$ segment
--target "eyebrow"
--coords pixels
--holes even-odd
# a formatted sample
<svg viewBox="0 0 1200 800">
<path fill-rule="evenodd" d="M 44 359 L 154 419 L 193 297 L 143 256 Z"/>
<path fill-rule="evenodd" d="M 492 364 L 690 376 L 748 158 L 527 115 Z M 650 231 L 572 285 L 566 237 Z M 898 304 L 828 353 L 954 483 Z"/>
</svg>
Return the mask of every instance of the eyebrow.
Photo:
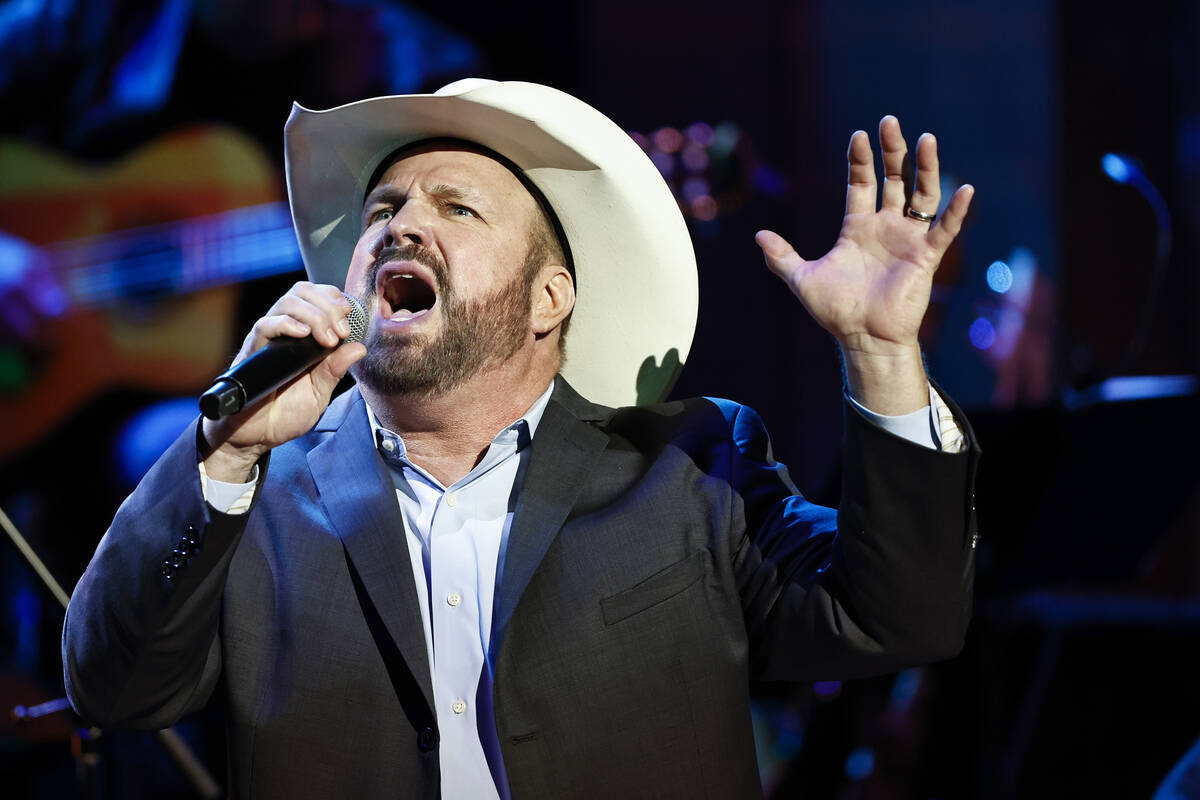
<svg viewBox="0 0 1200 800">
<path fill-rule="evenodd" d="M 438 183 L 429 189 L 428 194 L 440 200 L 445 200 L 463 202 L 480 202 L 483 198 L 476 190 L 445 183 Z M 378 202 L 401 200 L 406 199 L 407 193 L 390 186 L 380 186 L 373 190 L 366 198 L 363 205 L 364 209 Z"/>
<path fill-rule="evenodd" d="M 444 183 L 440 183 L 431 187 L 428 193 L 433 196 L 442 200 L 446 200 L 464 202 L 478 202 L 483 198 L 476 190 Z"/>
</svg>

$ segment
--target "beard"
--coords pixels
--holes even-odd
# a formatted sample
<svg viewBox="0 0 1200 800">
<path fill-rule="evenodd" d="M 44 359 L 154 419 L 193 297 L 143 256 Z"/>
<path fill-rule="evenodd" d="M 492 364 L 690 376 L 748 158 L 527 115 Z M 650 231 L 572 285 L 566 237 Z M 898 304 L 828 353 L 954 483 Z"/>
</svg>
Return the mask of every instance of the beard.
<svg viewBox="0 0 1200 800">
<path fill-rule="evenodd" d="M 372 324 L 364 341 L 368 354 L 355 364 L 352 371 L 356 380 L 384 395 L 414 395 L 434 396 L 446 393 L 487 367 L 505 361 L 519 349 L 528 334 L 534 272 L 525 266 L 511 281 L 483 297 L 470 300 L 460 297 L 449 283 L 446 266 L 437 255 L 415 244 L 383 248 L 369 274 L 364 303 L 368 305 L 376 298 L 376 275 L 382 264 L 397 260 L 411 260 L 426 266 L 434 273 L 438 300 L 432 312 L 442 316 L 441 333 L 433 337 L 427 334 L 384 333 Z"/>
</svg>

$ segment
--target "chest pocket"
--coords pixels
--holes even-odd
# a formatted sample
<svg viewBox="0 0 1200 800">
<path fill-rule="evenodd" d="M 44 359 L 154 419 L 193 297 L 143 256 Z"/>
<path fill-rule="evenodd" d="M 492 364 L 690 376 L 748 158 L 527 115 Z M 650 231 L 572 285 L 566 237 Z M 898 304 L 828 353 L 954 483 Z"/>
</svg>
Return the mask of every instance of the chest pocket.
<svg viewBox="0 0 1200 800">
<path fill-rule="evenodd" d="M 631 616 L 665 601 L 687 589 L 703 576 L 708 552 L 700 550 L 650 576 L 636 585 L 605 598 L 600 601 L 605 624 L 611 626 Z"/>
</svg>

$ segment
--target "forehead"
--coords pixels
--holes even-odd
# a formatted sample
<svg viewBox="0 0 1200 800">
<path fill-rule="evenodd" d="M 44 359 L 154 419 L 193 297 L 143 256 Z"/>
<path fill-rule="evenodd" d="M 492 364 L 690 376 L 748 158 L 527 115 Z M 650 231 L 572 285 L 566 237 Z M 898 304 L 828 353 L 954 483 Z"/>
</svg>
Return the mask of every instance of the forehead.
<svg viewBox="0 0 1200 800">
<path fill-rule="evenodd" d="M 485 153 L 471 148 L 465 144 L 429 144 L 408 147 L 386 159 L 376 173 L 377 178 L 367 194 L 368 199 L 385 189 L 394 187 L 406 192 L 414 188 L 427 192 L 437 188 L 444 193 L 446 189 L 458 190 L 463 196 L 470 195 L 480 201 L 533 213 L 536 202 L 521 182 L 508 167 Z"/>
</svg>

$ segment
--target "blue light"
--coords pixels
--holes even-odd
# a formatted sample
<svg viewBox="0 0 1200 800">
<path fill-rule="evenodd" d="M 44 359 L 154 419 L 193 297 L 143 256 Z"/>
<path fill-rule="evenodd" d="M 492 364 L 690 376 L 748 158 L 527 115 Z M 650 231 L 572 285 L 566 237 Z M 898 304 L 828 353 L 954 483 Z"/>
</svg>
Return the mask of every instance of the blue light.
<svg viewBox="0 0 1200 800">
<path fill-rule="evenodd" d="M 986 280 L 988 285 L 991 290 L 997 293 L 1002 294 L 1006 293 L 1012 286 L 1013 280 L 1013 273 L 1010 267 L 1002 261 L 996 260 L 988 268 L 986 274 Z"/>
<path fill-rule="evenodd" d="M 1102 158 L 1102 169 L 1111 179 L 1118 183 L 1129 183 L 1137 169 L 1126 157 L 1113 153 L 1107 153 Z"/>
<path fill-rule="evenodd" d="M 1102 400 L 1112 402 L 1184 396 L 1196 393 L 1198 381 L 1195 375 L 1144 375 L 1142 376 L 1121 376 L 1108 379 L 1100 385 L 1100 395 Z"/>
<path fill-rule="evenodd" d="M 17 622 L 16 629 L 15 657 L 21 667 L 31 670 L 36 666 L 40 656 L 39 628 L 41 617 L 41 602 L 35 591 L 27 586 L 22 586 L 12 599 L 13 611 Z"/>
<path fill-rule="evenodd" d="M 977 349 L 986 350 L 992 346 L 995 342 L 996 334 L 994 327 L 990 321 L 982 317 L 977 319 L 970 325 L 969 332 L 969 337 L 971 342 Z"/>
<path fill-rule="evenodd" d="M 184 397 L 163 401 L 149 406 L 128 419 L 118 433 L 114 457 L 119 474 L 129 486 L 135 485 L 180 433 L 192 423 L 198 415 L 195 397 Z"/>
<path fill-rule="evenodd" d="M 172 85 L 179 55 L 191 16 L 192 0 L 169 0 L 164 3 L 134 46 L 115 68 L 112 80 L 114 105 L 120 110 L 157 108 L 163 104 Z"/>
<path fill-rule="evenodd" d="M 872 749 L 864 747 L 853 750 L 847 758 L 845 765 L 845 772 L 848 778 L 857 781 L 866 778 L 874 771 L 874 755 Z"/>
</svg>

